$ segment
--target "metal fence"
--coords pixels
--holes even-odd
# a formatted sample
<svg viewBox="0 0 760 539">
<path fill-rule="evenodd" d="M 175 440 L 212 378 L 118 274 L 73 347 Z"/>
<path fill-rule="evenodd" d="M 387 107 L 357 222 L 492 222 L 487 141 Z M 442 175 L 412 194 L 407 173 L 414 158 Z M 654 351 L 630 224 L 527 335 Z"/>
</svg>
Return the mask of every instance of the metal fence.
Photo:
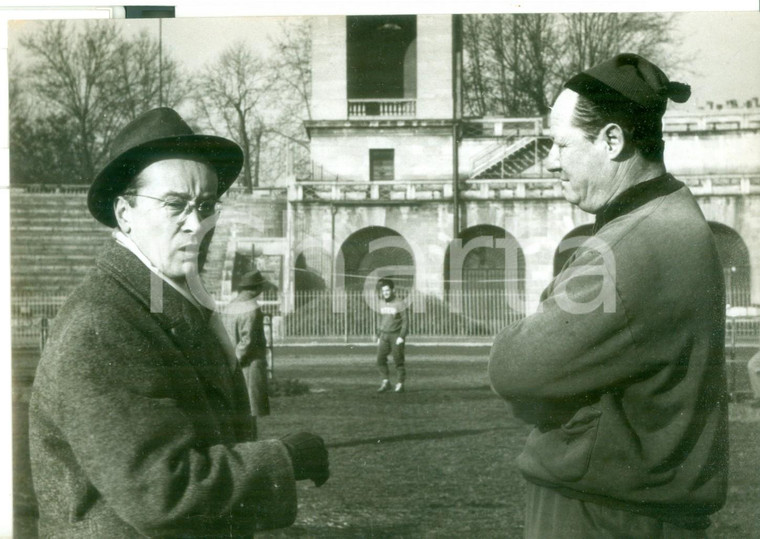
<svg viewBox="0 0 760 539">
<path fill-rule="evenodd" d="M 40 345 L 46 336 L 48 322 L 55 317 L 66 296 L 58 295 L 54 296 L 34 295 L 16 295 L 11 298 L 11 313 L 12 347 L 32 347 Z"/>
<path fill-rule="evenodd" d="M 476 289 L 449 292 L 443 298 L 414 290 L 409 292 L 399 291 L 399 297 L 407 304 L 410 333 L 418 337 L 438 338 L 443 342 L 451 342 L 463 337 L 488 338 L 522 317 L 523 297 L 517 290 Z M 279 339 L 284 341 L 313 338 L 326 338 L 348 342 L 365 340 L 375 335 L 380 300 L 375 294 L 358 291 L 333 292 L 328 290 L 300 292 L 295 296 L 292 308 L 284 308 L 282 298 L 273 295 L 262 298 L 263 310 L 274 317 Z M 55 317 L 65 298 L 61 296 L 16 295 L 11 300 L 12 347 L 38 347 L 46 336 L 47 323 Z M 726 328 L 726 345 L 760 345 L 760 317 L 740 318 L 728 318 Z"/>
<path fill-rule="evenodd" d="M 442 298 L 415 290 L 410 292 L 399 291 L 399 297 L 407 307 L 410 334 L 418 336 L 455 338 L 461 336 L 489 337 L 523 316 L 519 307 L 523 304 L 522 299 L 515 294 L 508 294 L 501 290 L 469 290 L 453 292 Z M 375 295 L 358 290 L 337 292 L 325 291 L 300 292 L 296 295 L 294 310 L 283 315 L 283 332 L 285 337 L 323 337 L 342 338 L 347 341 L 372 337 L 376 334 L 378 314 L 381 300 Z"/>
</svg>

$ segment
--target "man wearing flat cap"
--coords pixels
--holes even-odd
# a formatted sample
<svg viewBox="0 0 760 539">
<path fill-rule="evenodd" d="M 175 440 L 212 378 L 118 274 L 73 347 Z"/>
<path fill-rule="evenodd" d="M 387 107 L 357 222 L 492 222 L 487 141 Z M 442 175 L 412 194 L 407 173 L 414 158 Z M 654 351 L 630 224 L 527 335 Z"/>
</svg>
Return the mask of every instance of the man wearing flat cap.
<svg viewBox="0 0 760 539">
<path fill-rule="evenodd" d="M 161 108 L 149 111 L 128 124 L 113 141 L 109 162 L 95 179 L 88 193 L 88 206 L 95 219 L 114 229 L 114 242 L 102 251 L 93 270 L 63 305 L 53 325 L 36 373 L 30 404 L 30 449 L 34 488 L 38 500 L 40 537 L 98 538 L 115 537 L 250 537 L 254 530 L 289 526 L 294 520 L 297 508 L 295 480 L 310 479 L 319 487 L 329 476 L 327 452 L 320 437 L 306 433 L 291 434 L 280 440 L 255 441 L 245 383 L 221 324 L 197 288 L 197 262 L 219 209 L 219 198 L 237 178 L 242 164 L 242 151 L 234 142 L 218 137 L 195 134 L 173 109 Z"/>
<path fill-rule="evenodd" d="M 511 403 L 513 414 L 534 425 L 517 463 L 527 482 L 526 537 L 539 539 L 604 537 L 655 538 L 705 537 L 711 514 L 723 506 L 727 488 L 727 398 L 724 358 L 725 293 L 720 262 L 711 230 L 687 187 L 665 171 L 661 123 L 668 99 L 683 103 L 690 95 L 690 87 L 669 80 L 657 66 L 634 54 L 622 54 L 571 78 L 553 105 L 550 121 L 553 141 L 548 168 L 559 176 L 566 201 L 596 216 L 592 236 L 585 238 L 543 293 L 538 312 L 506 328 L 494 340 L 488 369 L 494 391 Z"/>
<path fill-rule="evenodd" d="M 235 355 L 245 378 L 254 424 L 257 417 L 269 415 L 270 411 L 268 394 L 267 343 L 264 328 L 264 315 L 256 298 L 270 285 L 259 271 L 253 271 L 243 275 L 237 285 L 237 296 L 225 307 L 224 324 L 235 348 Z"/>
</svg>

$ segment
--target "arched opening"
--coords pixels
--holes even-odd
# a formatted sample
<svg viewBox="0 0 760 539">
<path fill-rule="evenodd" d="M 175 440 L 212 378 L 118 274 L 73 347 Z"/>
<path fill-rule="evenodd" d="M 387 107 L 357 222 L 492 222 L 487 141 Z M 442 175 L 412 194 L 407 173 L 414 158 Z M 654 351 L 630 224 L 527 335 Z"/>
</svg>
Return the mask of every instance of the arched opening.
<svg viewBox="0 0 760 539">
<path fill-rule="evenodd" d="M 726 287 L 726 304 L 733 306 L 749 306 L 751 302 L 751 268 L 748 248 L 739 234 L 728 226 L 715 222 L 709 222 L 710 227 L 715 237 L 721 263 L 723 270 Z"/>
<path fill-rule="evenodd" d="M 373 280 L 372 287 L 380 277 L 389 277 L 395 282 L 396 288 L 411 290 L 414 284 L 414 260 L 412 250 L 407 241 L 394 230 L 384 227 L 368 227 L 355 232 L 347 238 L 341 247 L 336 264 L 336 282 L 339 286 L 342 283 L 346 290 L 363 290 L 368 277 Z"/>
<path fill-rule="evenodd" d="M 448 247 L 444 262 L 444 286 L 449 300 L 455 311 L 461 311 L 467 318 L 478 322 L 486 334 L 491 334 L 522 317 L 525 309 L 525 259 L 523 251 L 516 239 L 502 228 L 491 225 L 477 225 L 462 231 L 459 238 Z"/>
<path fill-rule="evenodd" d="M 553 275 L 557 276 L 567 262 L 573 254 L 583 239 L 592 236 L 593 224 L 585 224 L 577 227 L 563 237 L 554 254 L 553 261 Z"/>
</svg>

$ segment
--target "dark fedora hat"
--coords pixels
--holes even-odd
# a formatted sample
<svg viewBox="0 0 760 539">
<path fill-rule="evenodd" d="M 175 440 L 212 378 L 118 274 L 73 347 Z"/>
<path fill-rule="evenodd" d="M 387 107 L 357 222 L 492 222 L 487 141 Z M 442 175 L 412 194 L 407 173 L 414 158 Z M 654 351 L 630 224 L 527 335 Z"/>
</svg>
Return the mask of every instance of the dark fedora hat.
<svg viewBox="0 0 760 539">
<path fill-rule="evenodd" d="M 253 271 L 243 275 L 238 283 L 237 289 L 242 290 L 253 290 L 261 288 L 262 289 L 267 287 L 269 283 L 259 271 Z"/>
<path fill-rule="evenodd" d="M 243 165 L 243 153 L 240 147 L 233 141 L 217 136 L 195 134 L 177 112 L 170 108 L 162 107 L 145 112 L 122 129 L 112 143 L 108 162 L 95 178 L 88 192 L 88 209 L 97 220 L 110 227 L 118 226 L 113 211 L 113 201 L 142 169 L 159 160 L 181 157 L 186 157 L 203 159 L 215 169 L 218 179 L 217 195 L 223 194 L 236 179 Z"/>
</svg>

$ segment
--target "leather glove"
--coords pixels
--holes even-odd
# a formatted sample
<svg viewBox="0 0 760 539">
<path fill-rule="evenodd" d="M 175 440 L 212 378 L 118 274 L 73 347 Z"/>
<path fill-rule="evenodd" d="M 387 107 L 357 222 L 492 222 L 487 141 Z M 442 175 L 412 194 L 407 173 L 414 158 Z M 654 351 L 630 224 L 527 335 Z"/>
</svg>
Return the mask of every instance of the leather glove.
<svg viewBox="0 0 760 539">
<path fill-rule="evenodd" d="M 317 487 L 325 483 L 329 477 L 329 468 L 328 453 L 323 440 L 320 436 L 305 432 L 301 432 L 286 435 L 280 439 L 288 450 L 292 463 L 296 480 L 311 479 Z"/>
</svg>

